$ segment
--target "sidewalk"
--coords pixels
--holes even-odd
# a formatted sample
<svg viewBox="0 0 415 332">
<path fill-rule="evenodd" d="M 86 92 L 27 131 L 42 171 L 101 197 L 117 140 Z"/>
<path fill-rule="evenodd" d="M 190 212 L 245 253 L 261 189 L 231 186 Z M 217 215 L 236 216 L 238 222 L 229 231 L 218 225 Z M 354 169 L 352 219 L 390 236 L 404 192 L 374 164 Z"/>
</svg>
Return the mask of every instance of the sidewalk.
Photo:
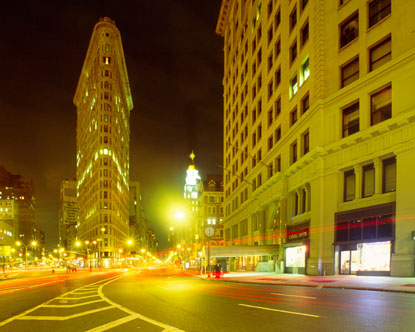
<svg viewBox="0 0 415 332">
<path fill-rule="evenodd" d="M 261 284 L 275 285 L 294 286 L 312 287 L 321 288 L 331 288 L 348 289 L 399 292 L 415 294 L 415 277 L 394 277 L 372 276 L 339 275 L 331 276 L 312 276 L 289 274 L 277 274 L 273 272 L 230 272 L 222 274 L 220 280 L 230 282 Z M 209 279 L 208 274 L 200 275 L 191 273 L 193 275 L 203 279 L 216 281 L 212 274 Z"/>
</svg>

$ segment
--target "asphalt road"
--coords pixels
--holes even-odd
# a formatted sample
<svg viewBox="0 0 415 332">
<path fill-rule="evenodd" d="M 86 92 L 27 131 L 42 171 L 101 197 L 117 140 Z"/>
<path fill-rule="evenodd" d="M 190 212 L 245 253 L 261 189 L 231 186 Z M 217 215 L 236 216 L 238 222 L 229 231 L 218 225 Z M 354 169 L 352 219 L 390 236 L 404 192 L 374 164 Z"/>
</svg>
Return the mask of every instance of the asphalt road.
<svg viewBox="0 0 415 332">
<path fill-rule="evenodd" d="M 324 331 L 361 332 L 383 331 L 394 332 L 415 332 L 415 296 L 411 294 L 366 291 L 284 286 L 256 285 L 213 280 L 202 280 L 176 272 L 156 269 L 138 272 L 118 273 L 92 276 L 13 293 L 0 293 L 0 331 L 195 331 L 272 331 L 291 332 Z"/>
</svg>

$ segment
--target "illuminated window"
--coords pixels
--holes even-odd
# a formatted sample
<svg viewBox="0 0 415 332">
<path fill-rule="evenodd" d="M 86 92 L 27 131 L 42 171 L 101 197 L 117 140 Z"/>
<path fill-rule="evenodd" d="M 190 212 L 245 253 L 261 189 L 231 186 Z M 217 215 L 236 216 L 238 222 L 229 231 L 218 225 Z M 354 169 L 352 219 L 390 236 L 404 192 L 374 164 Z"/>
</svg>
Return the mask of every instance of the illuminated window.
<svg viewBox="0 0 415 332">
<path fill-rule="evenodd" d="M 343 47 L 358 37 L 359 33 L 359 27 L 358 12 L 357 12 L 344 22 L 340 27 L 340 32 L 341 36 L 340 43 L 340 47 Z"/>
<path fill-rule="evenodd" d="M 341 68 L 341 86 L 342 88 L 350 84 L 355 81 L 359 78 L 359 57 L 358 57 L 353 60 Z"/>
<path fill-rule="evenodd" d="M 103 62 L 106 64 L 110 64 L 111 62 L 111 58 L 109 57 L 103 57 Z"/>
<path fill-rule="evenodd" d="M 391 37 L 389 37 L 380 43 L 379 43 L 370 49 L 369 53 L 370 55 L 369 67 L 369 71 L 375 70 L 384 64 L 391 60 Z"/>
<path fill-rule="evenodd" d="M 310 74 L 309 63 L 309 59 L 308 59 L 302 64 L 301 69 L 302 74 L 303 82 L 307 80 Z"/>
<path fill-rule="evenodd" d="M 297 74 L 291 79 L 290 84 L 290 98 L 292 98 L 298 91 L 298 85 L 297 78 Z"/>
<path fill-rule="evenodd" d="M 391 86 L 389 86 L 376 93 L 371 96 L 371 125 L 374 125 L 391 118 L 392 104 L 392 93 Z"/>
<path fill-rule="evenodd" d="M 359 102 L 357 102 L 352 105 L 342 110 L 343 118 L 343 137 L 347 137 L 348 136 L 359 131 Z"/>
<path fill-rule="evenodd" d="M 371 27 L 386 17 L 391 13 L 391 0 L 375 0 L 369 3 L 369 27 Z"/>
<path fill-rule="evenodd" d="M 349 170 L 351 171 L 344 172 L 344 200 L 345 202 L 350 201 L 355 199 L 355 175 L 354 170 Z"/>
</svg>

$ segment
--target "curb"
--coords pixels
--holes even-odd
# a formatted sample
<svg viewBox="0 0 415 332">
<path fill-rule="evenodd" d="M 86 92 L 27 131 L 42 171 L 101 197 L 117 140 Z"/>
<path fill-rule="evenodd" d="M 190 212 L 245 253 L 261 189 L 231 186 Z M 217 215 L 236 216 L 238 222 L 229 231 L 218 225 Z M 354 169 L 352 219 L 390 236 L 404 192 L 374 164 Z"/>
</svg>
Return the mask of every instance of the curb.
<svg viewBox="0 0 415 332">
<path fill-rule="evenodd" d="M 400 290 L 388 289 L 369 287 L 347 286 L 324 285 L 318 284 L 314 285 L 310 284 L 297 284 L 289 283 L 291 284 L 281 283 L 273 283 L 271 282 L 267 283 L 263 283 L 255 281 L 251 281 L 231 280 L 222 279 L 202 278 L 198 278 L 203 280 L 220 281 L 235 283 L 253 284 L 260 285 L 266 285 L 289 286 L 299 287 L 320 288 L 318 289 L 327 288 L 335 289 L 356 290 L 374 291 L 383 292 L 400 293 L 411 294 L 415 294 L 415 292 L 413 291 Z"/>
</svg>

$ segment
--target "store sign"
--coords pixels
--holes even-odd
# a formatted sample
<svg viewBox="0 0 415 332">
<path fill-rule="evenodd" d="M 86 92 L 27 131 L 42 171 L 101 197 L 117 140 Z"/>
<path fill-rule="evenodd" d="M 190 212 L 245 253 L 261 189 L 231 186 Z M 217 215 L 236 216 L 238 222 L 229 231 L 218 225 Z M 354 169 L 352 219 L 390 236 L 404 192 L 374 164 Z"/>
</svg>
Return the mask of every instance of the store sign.
<svg viewBox="0 0 415 332">
<path fill-rule="evenodd" d="M 307 221 L 307 223 L 290 227 L 287 228 L 287 240 L 288 242 L 292 242 L 301 241 L 309 238 L 309 224 Z"/>
</svg>

